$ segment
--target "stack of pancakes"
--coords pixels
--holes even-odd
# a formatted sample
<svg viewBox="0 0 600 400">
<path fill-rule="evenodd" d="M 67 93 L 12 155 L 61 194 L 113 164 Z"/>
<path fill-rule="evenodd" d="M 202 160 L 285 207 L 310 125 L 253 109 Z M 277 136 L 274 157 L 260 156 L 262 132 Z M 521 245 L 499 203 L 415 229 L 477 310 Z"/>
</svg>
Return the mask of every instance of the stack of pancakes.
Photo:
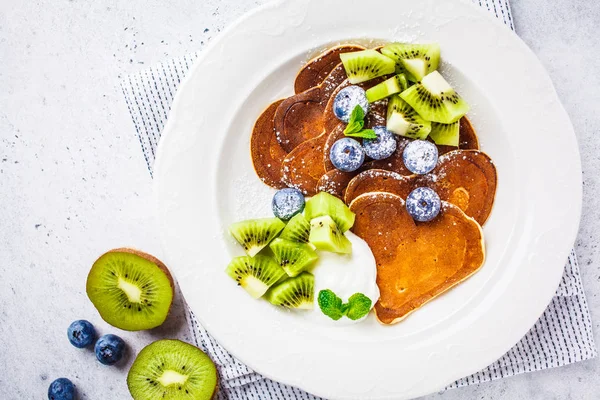
<svg viewBox="0 0 600 400">
<path fill-rule="evenodd" d="M 375 307 L 377 318 L 384 324 L 396 323 L 427 302 L 469 277 L 484 264 L 485 248 L 481 226 L 487 219 L 493 206 L 497 179 L 496 170 L 490 158 L 480 151 L 476 133 L 466 117 L 460 120 L 460 142 L 458 147 L 437 146 L 440 156 L 436 169 L 425 175 L 411 175 L 404 165 L 401 154 L 411 139 L 397 136 L 398 145 L 395 153 L 385 160 L 368 160 L 357 172 L 343 172 L 335 169 L 329 159 L 329 149 L 334 142 L 344 136 L 345 123 L 338 120 L 333 113 L 333 100 L 338 91 L 349 85 L 339 54 L 364 49 L 357 45 L 346 45 L 333 48 L 307 63 L 297 75 L 294 86 L 296 94 L 272 104 L 258 118 L 251 137 L 251 154 L 255 170 L 261 180 L 274 188 L 295 187 L 310 196 L 324 190 L 344 200 L 356 214 L 356 221 L 352 231 L 368 243 L 376 259 L 378 271 L 377 281 L 381 296 Z M 433 188 L 442 200 L 442 211 L 432 222 L 415 222 L 406 211 L 404 200 L 413 189 L 422 186 Z M 386 125 L 387 104 L 386 100 L 373 103 L 365 121 L 365 127 Z M 358 85 L 366 89 L 384 81 L 384 76 Z"/>
</svg>

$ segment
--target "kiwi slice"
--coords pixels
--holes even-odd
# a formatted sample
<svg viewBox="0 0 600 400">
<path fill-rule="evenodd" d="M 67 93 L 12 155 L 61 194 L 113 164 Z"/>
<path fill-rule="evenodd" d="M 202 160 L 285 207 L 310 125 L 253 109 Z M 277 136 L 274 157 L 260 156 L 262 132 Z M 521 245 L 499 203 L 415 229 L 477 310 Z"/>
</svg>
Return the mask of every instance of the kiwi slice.
<svg viewBox="0 0 600 400">
<path fill-rule="evenodd" d="M 286 240 L 294 242 L 307 243 L 309 242 L 310 224 L 308 220 L 302 214 L 298 214 L 291 218 L 281 233 L 279 237 Z"/>
<path fill-rule="evenodd" d="M 457 121 L 468 112 L 469 106 L 454 90 L 442 76 L 439 72 L 435 71 L 422 78 L 422 81 L 410 87 L 406 90 L 400 93 L 400 97 L 404 100 L 420 114 L 425 119 L 434 122 L 449 124 Z"/>
<path fill-rule="evenodd" d="M 159 340 L 142 349 L 130 368 L 127 378 L 127 383 L 130 393 L 134 400 L 153 400 L 157 399 L 174 400 L 185 399 L 208 400 L 212 398 L 216 390 L 218 380 L 216 367 L 212 360 L 198 348 L 178 340 Z"/>
<path fill-rule="evenodd" d="M 232 236 L 241 244 L 248 255 L 252 257 L 269 244 L 272 239 L 274 239 L 285 226 L 284 222 L 277 218 L 263 218 L 243 221 L 232 224 L 229 229 Z"/>
<path fill-rule="evenodd" d="M 397 80 L 402 91 L 406 90 L 410 85 L 407 79 L 407 77 L 405 73 L 399 73 L 399 74 L 395 76 Z"/>
<path fill-rule="evenodd" d="M 372 49 L 368 49 L 360 51 L 339 54 L 350 83 L 356 84 L 382 76 L 395 73 L 395 61 Z"/>
<path fill-rule="evenodd" d="M 310 244 L 294 242 L 278 238 L 277 237 L 270 245 L 276 260 L 289 277 L 294 277 L 305 270 L 315 261 L 318 259 L 318 256 Z"/>
<path fill-rule="evenodd" d="M 308 272 L 302 272 L 302 273 L 279 284 L 271 289 L 266 297 L 271 303 L 275 305 L 293 309 L 312 309 L 314 305 L 314 276 Z"/>
<path fill-rule="evenodd" d="M 89 298 L 105 321 L 113 326 L 125 330 L 133 331 L 150 329 L 161 325 L 165 320 L 169 312 L 173 298 L 174 288 L 173 280 L 166 266 L 159 260 L 148 254 L 132 249 L 121 248 L 109 251 L 95 261 L 87 277 L 86 291 Z"/>
<path fill-rule="evenodd" d="M 460 127 L 460 123 L 461 122 L 457 121 L 451 124 L 443 124 L 435 122 L 431 123 L 431 131 L 429 135 L 434 142 L 439 145 L 445 145 L 459 147 Z"/>
<path fill-rule="evenodd" d="M 315 245 L 317 249 L 328 251 L 336 253 L 349 254 L 352 252 L 352 245 L 348 238 L 339 230 L 337 225 L 331 217 L 327 215 L 311 219 L 311 225 L 310 242 Z"/>
<path fill-rule="evenodd" d="M 407 137 L 417 139 L 426 139 L 431 130 L 431 123 L 422 118 L 415 110 L 397 95 L 391 97 L 388 103 L 388 110 L 387 129 L 396 134 Z"/>
<path fill-rule="evenodd" d="M 355 218 L 355 214 L 351 211 L 342 200 L 326 192 L 320 192 L 308 200 L 307 201 L 305 207 L 305 217 L 309 221 L 317 217 L 328 215 L 334 220 L 341 232 L 345 232 L 353 226 Z"/>
<path fill-rule="evenodd" d="M 272 257 L 261 255 L 256 255 L 255 257 L 243 256 L 234 258 L 227 267 L 225 272 L 241 286 L 254 298 L 259 298 L 273 285 L 281 278 L 287 274 Z"/>
<path fill-rule="evenodd" d="M 440 57 L 440 47 L 437 43 L 425 44 L 414 44 L 392 43 L 385 46 L 381 49 L 382 53 L 396 62 L 396 68 L 399 72 L 404 70 L 408 72 L 408 77 L 416 81 L 421 81 L 424 76 L 434 71 L 438 68 Z"/>
<path fill-rule="evenodd" d="M 402 89 L 396 76 L 388 79 L 366 90 L 366 94 L 367 100 L 371 103 L 388 97 L 393 94 L 398 93 L 403 90 Z"/>
</svg>

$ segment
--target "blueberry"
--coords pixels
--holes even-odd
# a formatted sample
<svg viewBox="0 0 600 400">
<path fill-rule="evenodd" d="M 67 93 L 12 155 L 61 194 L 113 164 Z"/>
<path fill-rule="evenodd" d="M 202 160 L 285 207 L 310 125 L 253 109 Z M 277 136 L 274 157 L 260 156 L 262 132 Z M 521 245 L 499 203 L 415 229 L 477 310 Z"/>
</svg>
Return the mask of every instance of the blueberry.
<svg viewBox="0 0 600 400">
<path fill-rule="evenodd" d="M 123 356 L 125 349 L 125 342 L 119 337 L 115 335 L 111 334 L 106 334 L 98 339 L 96 343 L 94 348 L 97 359 L 104 365 L 112 365 L 118 362 Z"/>
<path fill-rule="evenodd" d="M 376 126 L 372 128 L 378 137 L 374 139 L 363 139 L 363 147 L 366 155 L 375 160 L 381 160 L 389 157 L 396 151 L 397 143 L 394 134 L 383 126 Z"/>
<path fill-rule="evenodd" d="M 365 90 L 358 86 L 349 86 L 339 91 L 334 100 L 333 109 L 335 116 L 342 121 L 347 123 L 349 120 L 352 112 L 357 105 L 360 105 L 363 110 L 365 115 L 368 113 L 369 107 L 369 103 L 366 97 Z"/>
<path fill-rule="evenodd" d="M 403 152 L 403 161 L 408 170 L 415 174 L 424 174 L 428 173 L 434 169 L 438 160 L 438 151 L 436 145 L 430 142 L 423 140 L 414 140 L 406 146 Z"/>
<path fill-rule="evenodd" d="M 348 138 L 342 138 L 335 142 L 331 148 L 330 153 L 330 159 L 335 168 L 344 172 L 349 172 L 357 170 L 363 164 L 365 157 L 365 152 L 360 143 L 354 139 Z"/>
<path fill-rule="evenodd" d="M 272 209 L 275 216 L 283 220 L 288 220 L 297 214 L 303 211 L 305 204 L 305 199 L 302 193 L 298 189 L 292 188 L 285 188 L 276 192 L 272 200 Z"/>
<path fill-rule="evenodd" d="M 406 200 L 406 207 L 408 212 L 415 221 L 424 222 L 430 221 L 436 217 L 440 212 L 441 204 L 440 198 L 434 190 L 426 187 L 418 187 L 409 194 Z"/>
<path fill-rule="evenodd" d="M 49 385 L 48 392 L 48 400 L 75 400 L 75 387 L 69 379 L 65 378 L 58 378 Z"/>
<path fill-rule="evenodd" d="M 80 348 L 86 347 L 90 345 L 95 341 L 96 337 L 96 333 L 93 325 L 89 321 L 85 320 L 78 320 L 73 322 L 72 322 L 68 328 L 67 334 L 70 342 L 73 346 Z"/>
</svg>

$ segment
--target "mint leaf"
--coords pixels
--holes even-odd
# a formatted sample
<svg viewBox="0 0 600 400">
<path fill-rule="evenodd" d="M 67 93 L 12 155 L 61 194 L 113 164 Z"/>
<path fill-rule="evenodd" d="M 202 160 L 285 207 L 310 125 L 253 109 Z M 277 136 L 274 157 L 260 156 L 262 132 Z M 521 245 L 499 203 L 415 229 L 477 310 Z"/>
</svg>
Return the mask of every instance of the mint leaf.
<svg viewBox="0 0 600 400">
<path fill-rule="evenodd" d="M 349 123 L 345 129 L 344 132 L 345 136 L 353 133 L 357 133 L 361 131 L 364 125 L 364 121 L 354 121 L 356 122 Z"/>
<path fill-rule="evenodd" d="M 372 302 L 368 297 L 361 293 L 355 293 L 348 299 L 347 308 L 345 311 L 345 315 L 352 320 L 357 320 L 363 317 L 368 314 L 371 308 Z"/>
<path fill-rule="evenodd" d="M 376 133 L 371 129 L 364 129 L 366 130 L 361 130 L 357 132 L 352 132 L 348 133 L 344 132 L 346 136 L 354 137 L 358 137 L 366 139 L 376 139 L 377 137 Z"/>
<path fill-rule="evenodd" d="M 356 105 L 351 114 L 350 118 L 348 122 L 349 125 L 353 123 L 353 122 L 362 121 L 364 120 L 364 111 L 360 105 Z"/>
<path fill-rule="evenodd" d="M 318 303 L 321 310 L 324 314 L 332 319 L 337 321 L 343 316 L 342 307 L 342 301 L 334 292 L 329 289 L 325 289 L 320 291 L 318 295 Z"/>
</svg>

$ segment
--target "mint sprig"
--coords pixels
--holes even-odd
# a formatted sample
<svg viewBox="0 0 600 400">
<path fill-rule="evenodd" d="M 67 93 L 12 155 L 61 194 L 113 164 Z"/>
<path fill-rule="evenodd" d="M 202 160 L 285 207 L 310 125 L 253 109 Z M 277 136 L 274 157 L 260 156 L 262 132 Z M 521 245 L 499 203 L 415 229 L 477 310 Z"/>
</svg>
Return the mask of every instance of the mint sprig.
<svg viewBox="0 0 600 400">
<path fill-rule="evenodd" d="M 357 320 L 362 318 L 370 312 L 372 302 L 368 297 L 361 293 L 356 293 L 350 296 L 347 303 L 343 303 L 341 299 L 334 292 L 329 289 L 325 289 L 320 291 L 318 295 L 318 303 L 321 310 L 325 315 L 336 321 L 340 319 L 344 315 L 352 320 Z"/>
<path fill-rule="evenodd" d="M 377 137 L 375 133 L 372 129 L 364 129 L 364 118 L 365 116 L 364 111 L 360 105 L 356 105 L 351 114 L 347 125 L 344 131 L 344 135 L 351 137 L 358 137 L 368 139 L 374 139 Z"/>
</svg>

